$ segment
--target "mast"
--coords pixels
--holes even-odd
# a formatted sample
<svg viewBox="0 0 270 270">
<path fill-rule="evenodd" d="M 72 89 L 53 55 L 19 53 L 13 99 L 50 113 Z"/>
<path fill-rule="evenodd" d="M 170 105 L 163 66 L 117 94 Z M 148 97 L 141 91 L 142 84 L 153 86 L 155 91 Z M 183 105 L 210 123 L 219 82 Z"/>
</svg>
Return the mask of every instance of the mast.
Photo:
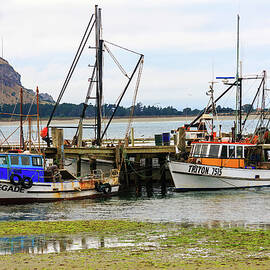
<svg viewBox="0 0 270 270">
<path fill-rule="evenodd" d="M 40 128 L 39 121 L 39 90 L 37 85 L 36 91 L 36 95 L 37 109 L 37 134 L 41 134 L 40 133 L 39 126 Z M 38 150 L 40 154 L 40 136 L 38 136 Z"/>
<path fill-rule="evenodd" d="M 23 116 L 22 112 L 23 100 L 23 90 L 21 86 L 20 91 L 20 149 L 24 149 L 24 142 L 23 127 Z"/>
<path fill-rule="evenodd" d="M 237 18 L 237 55 L 236 81 L 236 124 L 235 141 L 236 141 L 241 138 L 242 128 L 242 117 L 241 113 L 242 101 L 242 79 L 240 76 L 239 70 L 240 66 L 239 61 L 239 27 L 240 17 L 238 13 Z"/>
<path fill-rule="evenodd" d="M 101 131 L 102 111 L 102 106 L 103 86 L 103 82 L 102 84 L 103 76 L 103 41 L 101 38 L 101 10 L 96 4 L 95 9 L 95 19 L 96 41 L 96 143 L 99 147 L 101 144 Z"/>
</svg>

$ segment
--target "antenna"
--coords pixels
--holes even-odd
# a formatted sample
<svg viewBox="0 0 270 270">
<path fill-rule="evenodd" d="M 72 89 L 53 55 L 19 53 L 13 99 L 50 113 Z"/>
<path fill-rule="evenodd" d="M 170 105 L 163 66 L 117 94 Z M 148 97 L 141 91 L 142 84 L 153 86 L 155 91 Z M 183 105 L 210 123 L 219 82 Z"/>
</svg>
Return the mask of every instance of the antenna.
<svg viewBox="0 0 270 270">
<path fill-rule="evenodd" d="M 242 101 L 242 79 L 239 71 L 240 67 L 239 54 L 239 27 L 240 17 L 238 13 L 237 18 L 237 53 L 236 57 L 237 62 L 236 77 L 236 125 L 235 140 L 239 139 L 241 135 L 242 131 L 242 117 L 241 113 Z"/>
<path fill-rule="evenodd" d="M 2 44 L 2 59 L 3 57 L 3 53 L 4 49 L 3 42 L 3 37 L 1 38 Z"/>
</svg>

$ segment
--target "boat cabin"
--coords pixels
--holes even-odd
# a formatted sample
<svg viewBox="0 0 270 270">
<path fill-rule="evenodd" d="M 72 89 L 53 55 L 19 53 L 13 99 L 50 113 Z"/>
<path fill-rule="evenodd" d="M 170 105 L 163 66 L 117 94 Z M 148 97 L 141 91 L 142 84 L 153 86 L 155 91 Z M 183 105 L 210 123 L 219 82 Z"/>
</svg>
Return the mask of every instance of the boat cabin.
<svg viewBox="0 0 270 270">
<path fill-rule="evenodd" d="M 214 142 L 205 141 L 193 142 L 189 158 L 189 162 L 191 162 L 206 165 L 225 167 L 238 168 L 245 168 L 247 165 L 246 159 L 250 156 L 251 151 L 249 151 L 254 150 L 255 144 L 245 143 Z M 253 151 L 253 155 L 254 163 L 256 160 L 256 156 Z"/>
<path fill-rule="evenodd" d="M 0 153 L 0 180 L 9 180 L 11 177 L 11 175 L 16 175 L 22 179 L 27 177 L 31 178 L 32 182 L 44 182 L 44 167 L 43 156 L 26 153 Z"/>
</svg>

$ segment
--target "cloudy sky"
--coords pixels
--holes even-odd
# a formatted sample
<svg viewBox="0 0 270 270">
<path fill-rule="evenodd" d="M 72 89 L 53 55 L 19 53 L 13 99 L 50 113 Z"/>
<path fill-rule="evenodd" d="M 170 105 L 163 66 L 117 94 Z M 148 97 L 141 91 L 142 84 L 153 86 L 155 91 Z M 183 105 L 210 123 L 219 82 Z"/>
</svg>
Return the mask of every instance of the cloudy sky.
<svg viewBox="0 0 270 270">
<path fill-rule="evenodd" d="M 96 4 L 102 9 L 103 29 L 103 38 L 107 40 L 141 53 L 145 55 L 145 60 L 142 78 L 137 101 L 147 105 L 172 106 L 181 109 L 188 106 L 192 108 L 202 108 L 208 99 L 205 93 L 211 80 L 216 76 L 234 76 L 236 68 L 236 16 L 240 13 L 240 43 L 241 59 L 243 63 L 243 75 L 260 74 L 263 70 L 270 71 L 270 0 L 143 0 L 139 1 L 125 0 L 38 0 L 1 0 L 0 19 L 0 35 L 4 41 L 4 56 L 22 77 L 22 84 L 27 88 L 34 89 L 38 85 L 41 92 L 46 92 L 50 94 L 56 99 L 80 42 L 83 33 Z M 84 54 L 72 81 L 63 98 L 63 102 L 80 103 L 84 100 L 91 71 L 87 64 L 94 64 L 93 50 L 87 49 Z M 104 79 L 106 96 L 105 101 L 113 104 L 126 82 L 109 58 L 105 62 L 105 71 Z M 117 49 L 110 47 L 125 69 L 130 73 L 137 60 L 135 56 L 124 53 Z M 124 104 L 128 106 L 131 102 L 133 89 L 130 89 Z M 220 105 L 229 106 L 233 99 L 233 93 Z M 216 96 L 225 88 L 220 82 L 216 87 Z M 247 96 L 257 85 L 250 83 L 247 87 Z M 91 39 L 88 44 L 93 46 Z"/>
</svg>

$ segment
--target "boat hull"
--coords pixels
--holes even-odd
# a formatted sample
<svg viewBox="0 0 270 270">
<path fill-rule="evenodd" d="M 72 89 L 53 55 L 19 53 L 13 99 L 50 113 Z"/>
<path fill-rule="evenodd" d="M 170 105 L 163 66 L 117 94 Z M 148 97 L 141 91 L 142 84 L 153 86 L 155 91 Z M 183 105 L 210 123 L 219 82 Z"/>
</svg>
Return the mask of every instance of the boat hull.
<svg viewBox="0 0 270 270">
<path fill-rule="evenodd" d="M 233 189 L 238 188 L 249 188 L 270 186 L 270 170 L 254 169 L 249 169 L 229 168 L 196 164 L 181 162 L 173 161 L 169 161 L 169 167 L 174 183 L 175 187 L 175 191 L 203 190 Z"/>
<path fill-rule="evenodd" d="M 26 189 L 20 186 L 15 186 L 6 180 L 0 180 L 0 204 L 16 204 L 36 202 L 48 202 L 64 200 L 76 200 L 83 199 L 100 197 L 105 196 L 109 196 L 117 194 L 119 190 L 119 185 L 111 185 L 111 190 L 108 192 L 98 192 L 95 188 L 83 187 L 79 181 L 71 181 L 55 183 L 34 183 L 32 187 L 28 189 Z"/>
</svg>

